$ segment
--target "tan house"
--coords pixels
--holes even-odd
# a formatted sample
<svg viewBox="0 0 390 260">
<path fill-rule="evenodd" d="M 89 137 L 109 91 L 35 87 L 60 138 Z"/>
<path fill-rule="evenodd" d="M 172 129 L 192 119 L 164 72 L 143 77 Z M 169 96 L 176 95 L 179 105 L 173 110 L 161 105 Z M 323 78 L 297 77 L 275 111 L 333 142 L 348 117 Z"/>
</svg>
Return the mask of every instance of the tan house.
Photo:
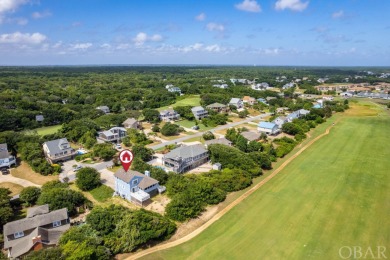
<svg viewBox="0 0 390 260">
<path fill-rule="evenodd" d="M 229 109 L 228 106 L 220 103 L 215 103 L 211 104 L 205 107 L 207 108 L 205 109 L 209 109 L 214 111 L 218 113 L 227 113 Z"/>
<path fill-rule="evenodd" d="M 125 120 L 122 124 L 125 128 L 127 128 L 138 129 L 140 126 L 139 122 L 134 118 L 129 118 Z"/>
<path fill-rule="evenodd" d="M 244 96 L 242 100 L 244 104 L 247 104 L 252 106 L 253 105 L 256 103 L 256 99 L 252 97 L 248 96 Z"/>
</svg>

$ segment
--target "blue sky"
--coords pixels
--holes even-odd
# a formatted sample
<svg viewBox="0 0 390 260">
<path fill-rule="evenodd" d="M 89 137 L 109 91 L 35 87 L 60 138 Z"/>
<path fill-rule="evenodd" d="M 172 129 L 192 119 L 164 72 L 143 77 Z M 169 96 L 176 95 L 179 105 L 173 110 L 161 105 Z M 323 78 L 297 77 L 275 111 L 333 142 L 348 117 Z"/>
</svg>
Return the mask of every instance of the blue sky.
<svg viewBox="0 0 390 260">
<path fill-rule="evenodd" d="M 390 66 L 390 1 L 384 0 L 209 0 L 64 0 L 0 0 L 0 65 L 67 65 L 90 64 L 208 64 L 273 65 L 378 66 Z"/>
</svg>

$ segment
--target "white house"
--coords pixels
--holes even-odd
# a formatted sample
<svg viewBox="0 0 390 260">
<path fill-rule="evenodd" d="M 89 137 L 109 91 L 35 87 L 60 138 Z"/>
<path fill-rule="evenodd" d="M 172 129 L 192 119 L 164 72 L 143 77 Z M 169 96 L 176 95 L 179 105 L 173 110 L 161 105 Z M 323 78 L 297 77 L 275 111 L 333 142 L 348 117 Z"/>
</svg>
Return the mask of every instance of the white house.
<svg viewBox="0 0 390 260">
<path fill-rule="evenodd" d="M 258 125 L 258 130 L 260 133 L 264 133 L 270 135 L 274 135 L 280 132 L 278 125 L 274 123 L 270 122 L 260 122 Z"/>
<path fill-rule="evenodd" d="M 163 121 L 169 122 L 170 121 L 179 120 L 180 118 L 180 114 L 178 114 L 175 110 L 171 109 L 167 109 L 160 112 L 160 119 Z"/>
<path fill-rule="evenodd" d="M 288 122 L 286 117 L 281 116 L 279 117 L 278 117 L 271 122 L 277 125 L 279 129 L 281 129 L 284 123 Z"/>
<path fill-rule="evenodd" d="M 235 106 L 238 110 L 239 109 L 244 107 L 244 104 L 242 100 L 238 98 L 232 98 L 229 103 L 229 105 Z"/>
<path fill-rule="evenodd" d="M 178 93 L 181 94 L 181 90 L 180 88 L 175 86 L 171 84 L 167 84 L 169 85 L 166 85 L 166 89 L 170 92 L 174 93 Z"/>
<path fill-rule="evenodd" d="M 203 118 L 208 117 L 208 111 L 203 108 L 204 107 L 198 106 L 197 107 L 193 107 L 191 110 L 194 116 L 197 120 L 199 120 Z"/>
<path fill-rule="evenodd" d="M 349 92 L 344 92 L 340 93 L 340 96 L 345 98 L 349 98 L 353 97 L 353 93 Z"/>
<path fill-rule="evenodd" d="M 14 156 L 10 155 L 10 154 L 7 148 L 7 144 L 5 143 L 1 144 L 0 145 L 0 168 L 3 167 L 9 167 L 16 164 L 16 160 Z"/>
</svg>

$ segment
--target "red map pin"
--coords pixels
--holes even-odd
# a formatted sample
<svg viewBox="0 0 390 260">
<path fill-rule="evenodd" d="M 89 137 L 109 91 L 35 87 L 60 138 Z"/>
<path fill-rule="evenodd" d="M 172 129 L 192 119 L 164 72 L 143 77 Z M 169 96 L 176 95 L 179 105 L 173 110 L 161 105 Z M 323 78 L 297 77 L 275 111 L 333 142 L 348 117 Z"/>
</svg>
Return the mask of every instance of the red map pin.
<svg viewBox="0 0 390 260">
<path fill-rule="evenodd" d="M 129 150 L 122 150 L 119 155 L 119 160 L 120 160 L 123 167 L 126 172 L 127 172 L 130 167 L 133 160 L 133 153 Z"/>
</svg>

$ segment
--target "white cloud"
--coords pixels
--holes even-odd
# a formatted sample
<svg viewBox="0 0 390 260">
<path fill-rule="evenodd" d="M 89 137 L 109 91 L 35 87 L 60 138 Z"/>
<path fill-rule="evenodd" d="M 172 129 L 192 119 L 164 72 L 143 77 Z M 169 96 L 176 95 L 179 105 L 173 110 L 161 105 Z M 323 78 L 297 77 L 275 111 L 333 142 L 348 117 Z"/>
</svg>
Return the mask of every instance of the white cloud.
<svg viewBox="0 0 390 260">
<path fill-rule="evenodd" d="M 153 36 L 148 36 L 146 33 L 142 32 L 141 32 L 137 34 L 135 38 L 133 38 L 133 42 L 134 42 L 136 46 L 142 46 L 145 42 L 150 41 L 154 42 L 158 42 L 163 40 L 163 37 L 161 35 L 157 34 L 151 35 Z"/>
<path fill-rule="evenodd" d="M 275 4 L 275 9 L 278 10 L 282 10 L 289 9 L 293 11 L 302 11 L 306 9 L 309 3 L 309 1 L 305 2 L 301 2 L 301 0 L 278 0 Z"/>
<path fill-rule="evenodd" d="M 28 0 L 0 0 L 0 15 L 1 13 L 10 12 L 14 12 L 20 6 L 29 2 Z"/>
<path fill-rule="evenodd" d="M 206 14 L 205 13 L 201 13 L 194 18 L 198 21 L 204 21 L 206 18 Z"/>
<path fill-rule="evenodd" d="M 261 12 L 261 8 L 259 4 L 258 4 L 256 0 L 244 0 L 243 2 L 235 5 L 236 9 L 249 12 Z"/>
<path fill-rule="evenodd" d="M 205 47 L 204 49 L 209 52 L 219 52 L 221 51 L 221 47 L 217 44 L 213 44 L 215 45 L 210 45 Z"/>
<path fill-rule="evenodd" d="M 341 18 L 344 17 L 344 11 L 342 10 L 335 12 L 332 14 L 332 18 L 335 19 Z"/>
<path fill-rule="evenodd" d="M 52 14 L 52 13 L 48 11 L 43 11 L 45 12 L 35 12 L 31 14 L 32 18 L 37 19 L 39 19 L 51 16 Z"/>
<path fill-rule="evenodd" d="M 217 31 L 221 32 L 225 31 L 225 29 L 224 25 L 215 23 L 208 23 L 206 27 L 208 29 L 206 30 L 213 31 Z"/>
<path fill-rule="evenodd" d="M 185 53 L 193 51 L 200 51 L 202 49 L 203 45 L 202 43 L 195 43 L 195 44 L 187 46 L 180 48 L 179 47 L 179 51 L 185 52 Z"/>
<path fill-rule="evenodd" d="M 111 45 L 107 43 L 105 43 L 99 46 L 102 48 L 105 49 L 110 49 L 111 47 Z"/>
<path fill-rule="evenodd" d="M 40 33 L 36 33 L 30 34 L 31 33 L 26 33 L 14 32 L 16 33 L 8 34 L 4 34 L 0 35 L 0 43 L 17 44 L 39 44 L 46 40 L 47 38 L 46 36 Z"/>
<path fill-rule="evenodd" d="M 71 49 L 76 50 L 86 50 L 93 46 L 93 44 L 91 43 L 76 43 L 78 44 L 73 44 L 71 45 Z"/>
</svg>

